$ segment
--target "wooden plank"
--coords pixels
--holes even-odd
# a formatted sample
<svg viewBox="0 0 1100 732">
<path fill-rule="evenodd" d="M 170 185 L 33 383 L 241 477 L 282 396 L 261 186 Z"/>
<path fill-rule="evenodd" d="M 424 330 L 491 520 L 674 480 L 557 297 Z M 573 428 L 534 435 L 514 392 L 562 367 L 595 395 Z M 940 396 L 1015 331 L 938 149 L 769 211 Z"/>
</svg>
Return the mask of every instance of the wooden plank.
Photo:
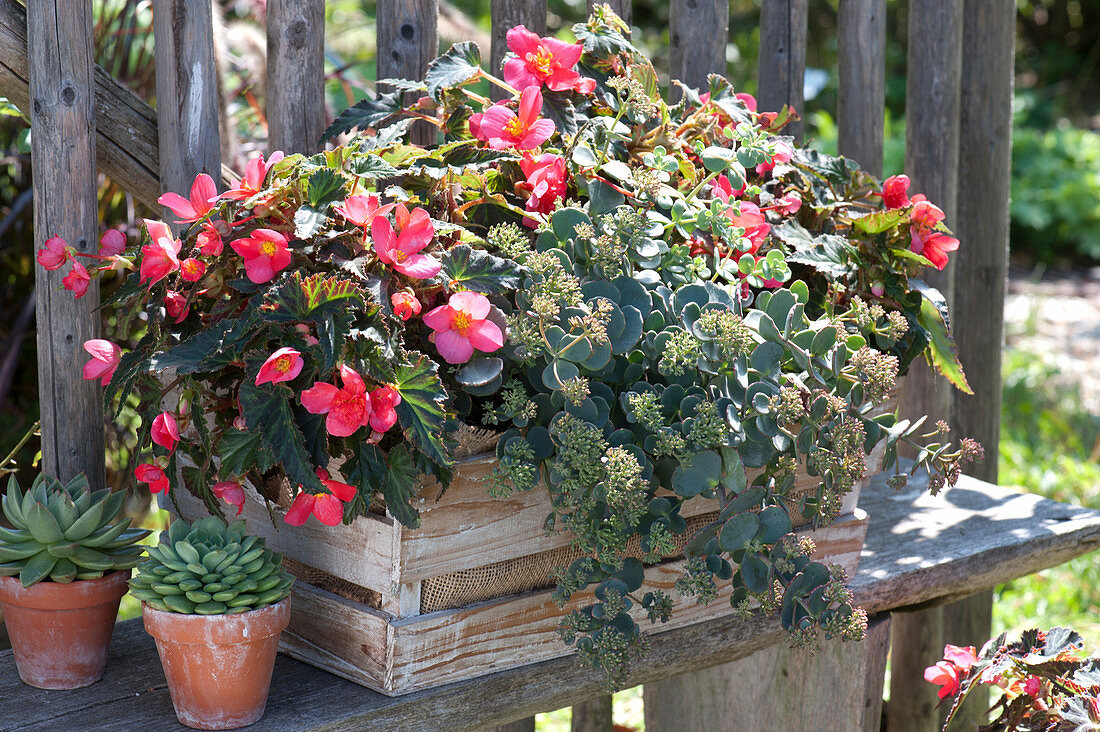
<svg viewBox="0 0 1100 732">
<path fill-rule="evenodd" d="M 852 732 L 858 730 L 877 731 L 881 713 L 883 676 L 889 643 L 890 617 L 886 615 L 869 622 L 867 638 L 861 643 L 829 641 L 812 657 L 781 643 L 734 662 L 708 669 L 686 673 L 658 684 L 646 684 L 644 691 L 645 725 L 647 732 L 705 732 L 714 728 L 716 720 L 737 720 L 737 728 L 747 730 L 795 730 L 807 728 L 807 720 L 813 720 L 814 732 Z"/>
<path fill-rule="evenodd" d="M 507 31 L 515 26 L 522 25 L 541 36 L 545 36 L 547 31 L 547 0 L 491 0 L 491 42 L 489 72 L 501 78 L 503 60 L 508 51 L 506 39 Z M 495 99 L 501 99 L 507 96 L 502 90 L 495 86 L 491 89 L 491 96 Z"/>
<path fill-rule="evenodd" d="M 594 11 L 594 8 L 599 5 L 606 5 L 610 7 L 613 12 L 629 26 L 632 24 L 632 10 L 633 0 L 587 0 L 586 7 L 590 16 Z M 579 732 L 575 729 L 574 732 Z"/>
<path fill-rule="evenodd" d="M 438 21 L 439 15 L 438 0 L 379 0 L 377 12 L 377 71 L 378 79 L 395 78 L 414 80 L 423 80 L 429 62 L 436 57 L 438 49 Z M 436 142 L 438 130 L 432 124 L 417 122 L 412 129 L 412 142 L 422 145 L 430 145 Z"/>
<path fill-rule="evenodd" d="M 949 227 L 955 225 L 959 130 L 959 97 L 962 51 L 962 0 L 914 0 L 909 7 L 910 18 L 918 20 L 909 24 L 906 108 L 907 133 L 906 148 L 906 171 L 913 183 L 912 193 L 921 192 L 945 211 Z M 911 683 L 927 667 L 942 657 L 942 611 L 937 609 L 924 613 L 899 614 L 894 621 L 894 649 L 892 653 L 891 696 L 887 729 L 910 732 L 938 731 L 938 715 L 930 712 L 938 701 L 933 685 Z M 950 385 L 920 359 L 909 366 L 901 411 L 908 415 L 929 415 L 930 423 L 940 419 L 951 421 L 953 398 Z M 954 262 L 944 272 L 929 271 L 924 278 L 943 293 L 953 312 Z"/>
<path fill-rule="evenodd" d="M 98 223 L 92 35 L 91 1 L 43 0 L 31 3 L 27 15 L 30 105 L 32 128 L 31 152 L 34 195 L 34 241 L 36 251 L 49 237 L 60 236 L 80 253 L 95 253 L 98 249 Z M 84 297 L 78 299 L 60 287 L 69 267 L 54 271 L 35 266 L 37 354 L 41 424 L 42 471 L 65 480 L 85 471 L 94 491 L 104 487 L 104 436 L 101 391 L 96 382 L 83 379 L 78 367 L 84 360 L 83 342 L 99 335 L 98 280 L 93 280 Z"/>
<path fill-rule="evenodd" d="M 324 0 L 269 0 L 267 4 L 267 71 L 265 112 L 269 130 L 268 149 L 311 154 L 320 149 L 320 138 L 326 126 L 324 83 L 324 53 L 325 23 Z"/>
<path fill-rule="evenodd" d="M 176 192 L 186 197 L 197 174 L 215 175 L 221 168 L 221 151 L 219 121 L 218 75 L 215 67 L 212 10 L 208 4 L 179 0 L 154 0 L 154 21 L 160 175 L 161 190 Z"/>
<path fill-rule="evenodd" d="M 884 124 L 885 85 L 886 0 L 841 0 L 839 5 L 837 38 L 838 46 L 839 87 L 837 110 L 839 153 L 855 160 L 866 170 L 877 176 L 882 174 Z"/>
<path fill-rule="evenodd" d="M 707 76 L 712 73 L 724 74 L 726 67 L 726 49 L 728 37 L 729 5 L 725 0 L 671 0 L 669 14 L 670 78 L 679 80 L 690 87 L 703 90 L 707 89 Z M 673 89 L 670 95 L 678 99 L 679 92 Z"/>
<path fill-rule="evenodd" d="M 571 719 L 571 732 L 613 732 L 614 727 L 613 706 L 613 696 L 605 695 L 592 700 L 573 705 Z"/>
<path fill-rule="evenodd" d="M 804 86 L 806 42 L 808 15 L 807 0 L 763 0 L 761 4 L 757 102 L 760 111 L 778 112 L 785 103 L 800 114 L 804 114 Z M 803 126 L 801 122 L 795 122 L 785 128 L 783 133 L 791 135 L 799 142 L 802 137 Z"/>
<path fill-rule="evenodd" d="M 1053 566 L 1100 548 L 1100 512 L 1012 492 L 967 477 L 935 499 L 910 490 L 903 493 L 867 492 L 862 505 L 872 516 L 860 569 L 852 586 L 858 600 L 870 614 L 905 605 L 928 604 Z M 574 657 L 564 657 L 476 679 L 393 698 L 359 688 L 353 684 L 280 655 L 277 661 L 266 716 L 251 729 L 258 731 L 436 729 L 443 718 L 455 732 L 479 730 L 603 695 L 599 673 L 580 667 Z M 20 683 L 9 651 L 0 651 L 0 699 L 18 700 L 17 704 L 0 705 L 0 728 L 105 730 L 126 729 L 177 729 L 152 642 L 136 620 L 118 625 L 104 680 L 85 689 L 62 693 L 35 690 Z M 784 638 L 774 618 L 728 616 L 654 635 L 650 651 L 633 666 L 632 683 L 646 683 L 742 658 Z"/>
</svg>

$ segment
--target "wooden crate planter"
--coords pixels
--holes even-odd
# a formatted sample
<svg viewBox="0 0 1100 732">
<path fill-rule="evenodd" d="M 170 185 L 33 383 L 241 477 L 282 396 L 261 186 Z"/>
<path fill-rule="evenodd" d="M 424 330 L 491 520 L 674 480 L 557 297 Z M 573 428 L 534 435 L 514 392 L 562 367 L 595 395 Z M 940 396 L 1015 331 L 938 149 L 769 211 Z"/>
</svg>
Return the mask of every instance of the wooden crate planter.
<svg viewBox="0 0 1100 732">
<path fill-rule="evenodd" d="M 329 589 L 301 580 L 295 585 L 291 626 L 283 635 L 283 652 L 385 694 L 393 696 L 569 654 L 555 632 L 563 610 L 552 600 L 549 580 L 540 588 L 438 609 L 439 587 L 466 583 L 480 573 L 501 574 L 503 566 L 523 570 L 528 563 L 548 567 L 568 561 L 569 535 L 544 533 L 543 526 L 551 507 L 545 490 L 538 489 L 501 499 L 489 497 L 482 479 L 493 467 L 491 455 L 463 460 L 447 493 L 437 502 L 438 486 L 424 486 L 420 498 L 421 528 L 411 531 L 388 516 L 361 516 L 351 524 L 329 528 L 312 521 L 299 528 L 284 524 L 282 507 L 269 507 L 249 488 L 243 514 L 250 532 L 263 536 L 270 547 L 285 554 L 293 571 Z M 642 625 L 656 633 L 732 613 L 727 585 L 708 606 L 680 598 L 672 587 L 684 562 L 672 560 L 646 569 L 646 589 L 663 589 L 676 600 L 671 621 L 653 627 L 639 614 Z M 867 526 L 867 514 L 854 508 L 827 527 L 809 533 L 817 545 L 819 558 L 839 563 L 854 575 Z M 697 499 L 686 505 L 683 515 L 698 526 L 706 523 L 718 504 Z M 181 490 L 177 498 L 182 516 L 190 521 L 206 513 L 200 501 Z M 588 592 L 575 597 L 569 606 L 591 602 Z M 468 589 L 464 596 L 478 596 Z"/>
</svg>

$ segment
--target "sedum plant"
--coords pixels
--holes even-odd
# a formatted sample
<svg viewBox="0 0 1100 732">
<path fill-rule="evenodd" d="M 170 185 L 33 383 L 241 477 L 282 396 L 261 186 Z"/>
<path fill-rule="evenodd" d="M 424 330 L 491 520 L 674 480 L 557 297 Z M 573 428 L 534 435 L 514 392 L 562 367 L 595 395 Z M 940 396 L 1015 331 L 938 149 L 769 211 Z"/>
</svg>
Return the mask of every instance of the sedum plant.
<svg viewBox="0 0 1100 732">
<path fill-rule="evenodd" d="M 736 609 L 776 611 L 797 642 L 812 646 L 820 636 L 862 637 L 865 622 L 838 570 L 810 560 L 812 542 L 794 535 L 794 525 L 821 526 L 836 518 L 843 496 L 866 472 L 866 453 L 885 440 L 886 466 L 896 468 L 898 443 L 913 443 L 935 489 L 954 480 L 981 447 L 942 438 L 947 426 L 877 414 L 897 378 L 916 359 L 926 360 L 959 389 L 970 390 L 950 336 L 945 298 L 919 278 L 926 267 L 944 268 L 959 243 L 943 225 L 943 212 L 919 195 L 910 198 L 904 175 L 880 183 L 845 159 L 797 148 L 781 132 L 793 113 L 766 114 L 717 75 L 700 91 L 677 86 L 675 104 L 662 98 L 653 66 L 627 39 L 620 19 L 600 7 L 567 44 L 514 27 L 502 79 L 481 67 L 477 46 L 460 42 L 430 65 L 424 83 L 398 80 L 341 114 L 325 135 L 345 142 L 315 155 L 257 157 L 234 187 L 219 194 L 210 177 L 198 176 L 188 198 L 170 193 L 162 199 L 183 226 L 178 239 L 164 222 L 149 221 L 139 248 L 105 244 L 109 266 L 135 267 L 115 301 L 149 323 L 133 351 L 91 340 L 85 377 L 101 379 L 111 408 L 136 398 L 147 424 L 147 458 L 134 473 L 156 493 L 185 486 L 215 511 L 243 504 L 245 480 L 274 501 L 284 479 L 292 497 L 288 523 L 350 521 L 382 502 L 397 521 L 417 526 L 416 494 L 423 473 L 446 485 L 453 475 L 455 436 L 463 424 L 499 430 L 491 491 L 548 490 L 553 510 L 546 527 L 571 532 L 584 557 L 561 571 L 557 595 L 562 602 L 592 585 L 597 599 L 563 619 L 561 636 L 618 685 L 645 638 L 637 617 L 666 620 L 674 603 L 667 593 L 641 591 L 644 565 L 670 555 L 686 541 L 687 569 L 676 591 L 708 602 L 728 582 Z M 73 250 L 53 239 L 38 255 L 45 267 L 71 266 L 74 293 L 83 280 Z M 717 518 L 688 537 L 681 509 L 701 499 L 717 502 Z M 436 127 L 440 144 L 423 148 L 409 142 L 412 122 Z M 800 470 L 818 479 L 809 495 L 793 491 Z M 476 90 L 485 81 L 509 96 L 495 104 Z"/>
<path fill-rule="evenodd" d="M 129 528 L 132 518 L 116 521 L 123 507 L 125 492 L 113 493 L 107 489 L 91 492 L 86 475 L 80 474 L 64 484 L 41 473 L 24 494 L 14 476 L 10 477 L 6 493 L 0 503 L 11 528 L 0 527 L 0 576 L 18 576 L 23 587 L 28 588 L 41 581 L 68 583 L 78 580 L 96 579 L 111 571 L 130 569 L 136 565 L 145 548 L 137 543 L 150 533 L 146 530 Z"/>
<path fill-rule="evenodd" d="M 289 595 L 293 579 L 281 566 L 282 556 L 267 549 L 262 538 L 245 534 L 245 521 L 237 521 L 227 525 L 216 517 L 208 517 L 190 525 L 177 518 L 162 535 L 158 545 L 149 549 L 149 558 L 138 565 L 138 572 L 130 581 L 131 594 L 158 611 L 209 615 L 242 613 L 274 605 Z"/>
</svg>

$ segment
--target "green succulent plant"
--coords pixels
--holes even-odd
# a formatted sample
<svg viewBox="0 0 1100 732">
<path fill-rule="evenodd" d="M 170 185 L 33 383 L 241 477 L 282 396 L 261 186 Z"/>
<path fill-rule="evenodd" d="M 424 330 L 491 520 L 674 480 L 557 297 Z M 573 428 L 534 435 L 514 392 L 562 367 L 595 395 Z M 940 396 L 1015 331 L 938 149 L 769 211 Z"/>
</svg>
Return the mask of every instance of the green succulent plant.
<svg viewBox="0 0 1100 732">
<path fill-rule="evenodd" d="M 149 549 L 149 558 L 138 566 L 138 572 L 130 581 L 131 594 L 156 609 L 168 612 L 208 615 L 241 613 L 263 608 L 281 601 L 289 594 L 293 579 L 281 566 L 282 555 L 266 549 L 262 538 L 245 534 L 245 521 L 237 521 L 227 525 L 215 517 L 209 517 L 190 525 L 177 518 L 162 536 L 158 545 Z"/>
<path fill-rule="evenodd" d="M 0 527 L 0 576 L 18 576 L 25 589 L 43 580 L 65 583 L 102 577 L 106 572 L 132 568 L 137 564 L 145 548 L 136 543 L 149 534 L 148 530 L 130 529 L 130 517 L 112 524 L 122 509 L 126 494 L 106 490 L 91 492 L 86 475 L 80 474 L 64 485 L 56 479 L 40 474 L 24 494 L 13 475 L 0 505 L 12 528 Z"/>
</svg>

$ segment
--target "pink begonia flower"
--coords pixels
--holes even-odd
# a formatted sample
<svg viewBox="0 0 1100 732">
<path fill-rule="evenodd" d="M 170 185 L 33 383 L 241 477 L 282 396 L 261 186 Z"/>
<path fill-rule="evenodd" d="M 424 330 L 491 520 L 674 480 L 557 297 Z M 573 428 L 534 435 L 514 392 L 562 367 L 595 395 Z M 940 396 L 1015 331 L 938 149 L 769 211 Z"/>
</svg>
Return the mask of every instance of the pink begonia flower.
<svg viewBox="0 0 1100 732">
<path fill-rule="evenodd" d="M 975 646 L 962 647 L 946 644 L 944 649 L 943 660 L 952 663 L 961 671 L 968 672 L 974 664 L 978 662 L 976 650 Z"/>
<path fill-rule="evenodd" d="M 394 313 L 404 321 L 408 321 L 412 317 L 419 314 L 422 309 L 422 305 L 413 293 L 408 291 L 401 291 L 391 294 L 391 302 Z"/>
<path fill-rule="evenodd" d="M 200 260 L 193 258 L 188 258 L 180 261 L 180 275 L 183 280 L 189 282 L 197 282 L 205 275 L 206 269 L 206 265 Z"/>
<path fill-rule="evenodd" d="M 410 213 L 402 203 L 395 208 L 395 217 L 400 233 L 396 234 L 388 218 L 382 217 L 375 218 L 370 229 L 375 251 L 380 261 L 391 266 L 398 272 L 417 279 L 424 279 L 432 277 L 439 272 L 442 266 L 440 262 L 433 257 L 418 253 L 430 244 L 435 234 L 428 212 L 421 208 L 416 208 Z"/>
<path fill-rule="evenodd" d="M 99 254 L 107 257 L 118 256 L 124 253 L 127 242 L 126 236 L 118 229 L 110 228 L 101 236 Z"/>
<path fill-rule="evenodd" d="M 312 335 L 310 325 L 301 323 L 295 325 L 295 329 L 302 337 L 305 342 L 309 345 L 316 345 L 319 343 L 319 339 Z"/>
<path fill-rule="evenodd" d="M 354 370 L 344 364 L 339 367 L 343 388 L 338 388 L 332 384 L 321 382 L 315 382 L 314 386 L 302 392 L 300 397 L 302 405 L 312 414 L 327 414 L 326 429 L 331 436 L 347 437 L 369 422 L 371 414 L 371 407 L 362 377 Z"/>
<path fill-rule="evenodd" d="M 959 240 L 934 229 L 944 218 L 944 212 L 933 204 L 925 200 L 915 202 L 910 218 L 911 251 L 925 257 L 939 270 L 943 270 L 948 264 L 948 252 L 958 250 Z"/>
<path fill-rule="evenodd" d="M 910 201 L 908 192 L 911 182 L 909 177 L 905 175 L 896 175 L 888 178 L 884 181 L 881 195 L 883 199 L 884 204 L 887 209 L 895 209 L 904 207 L 910 205 Z"/>
<path fill-rule="evenodd" d="M 1039 696 L 1042 684 L 1040 677 L 1032 675 L 1027 677 L 1023 682 L 1022 686 L 1023 692 L 1035 698 Z M 1094 698 L 1091 702 L 1095 710 L 1096 708 L 1096 701 Z"/>
<path fill-rule="evenodd" d="M 150 287 L 171 273 L 179 269 L 178 255 L 182 246 L 180 241 L 173 236 L 166 223 L 146 219 L 144 223 L 152 241 L 141 249 L 142 258 L 139 281 L 144 282 L 148 281 Z"/>
<path fill-rule="evenodd" d="M 169 317 L 173 319 L 175 323 L 179 323 L 183 321 L 189 313 L 190 304 L 188 298 L 180 292 L 168 290 L 165 295 L 164 303 L 166 311 Z"/>
<path fill-rule="evenodd" d="M 246 274 L 249 280 L 256 284 L 266 283 L 274 278 L 276 274 L 286 268 L 291 263 L 291 255 L 286 237 L 281 232 L 263 228 L 254 230 L 251 236 L 233 241 L 230 245 L 244 260 Z"/>
<path fill-rule="evenodd" d="M 190 223 L 198 221 L 208 215 L 213 208 L 218 196 L 216 187 L 212 178 L 204 173 L 200 173 L 195 178 L 190 190 L 189 199 L 184 198 L 175 192 L 166 192 L 158 198 L 158 203 L 168 208 L 178 217 L 178 223 Z"/>
<path fill-rule="evenodd" d="M 484 115 L 483 113 L 474 113 L 469 117 L 468 122 L 469 132 L 472 137 L 483 142 L 488 142 L 488 139 L 481 130 L 481 126 Z"/>
<path fill-rule="evenodd" d="M 518 114 L 509 109 L 504 102 L 498 102 L 484 112 L 480 126 L 480 131 L 486 138 L 490 147 L 494 149 L 511 149 L 528 150 L 538 148 L 555 133 L 555 125 L 552 120 L 540 117 L 542 106 L 542 94 L 537 86 L 529 86 L 522 91 L 518 107 Z"/>
<path fill-rule="evenodd" d="M 218 497 L 230 504 L 237 507 L 236 516 L 240 516 L 243 511 L 245 502 L 245 495 L 242 485 L 236 480 L 216 482 L 211 488 L 212 492 Z"/>
<path fill-rule="evenodd" d="M 283 347 L 272 353 L 260 368 L 254 383 L 257 387 L 264 383 L 278 383 L 292 380 L 300 374 L 304 366 L 304 362 L 299 351 L 288 347 Z"/>
<path fill-rule="evenodd" d="M 151 492 L 155 494 L 169 491 L 169 481 L 162 468 L 155 464 L 145 463 L 136 467 L 135 472 L 135 478 L 141 482 L 147 483 Z"/>
<path fill-rule="evenodd" d="M 48 238 L 44 243 L 44 247 L 37 252 L 37 262 L 45 269 L 51 271 L 59 269 L 72 257 L 71 251 L 64 239 L 58 236 Z"/>
<path fill-rule="evenodd" d="M 518 194 L 528 196 L 525 211 L 547 214 L 553 210 L 556 200 L 566 196 L 568 187 L 568 176 L 565 161 L 561 156 L 545 153 L 536 157 L 528 153 L 520 162 L 520 166 L 527 180 L 516 184 L 515 189 Z"/>
<path fill-rule="evenodd" d="M 736 93 L 734 97 L 741 101 L 748 110 L 755 113 L 757 110 L 757 101 L 753 95 L 746 93 Z"/>
<path fill-rule="evenodd" d="M 296 496 L 284 519 L 287 524 L 295 526 L 302 526 L 312 514 L 321 523 L 327 526 L 336 526 L 343 520 L 343 503 L 354 499 L 357 492 L 353 486 L 329 478 L 328 472 L 319 467 L 316 472 L 324 487 L 331 493 L 310 493 L 304 490 Z"/>
<path fill-rule="evenodd" d="M 755 254 L 770 232 L 770 226 L 765 220 L 760 208 L 754 203 L 747 201 L 743 201 L 739 203 L 741 214 L 737 214 L 732 206 L 725 210 L 724 215 L 731 221 L 732 225 L 743 229 L 745 237 L 749 239 L 752 245 L 748 251 Z"/>
<path fill-rule="evenodd" d="M 490 304 L 487 298 L 479 293 L 465 291 L 451 295 L 447 304 L 437 307 L 423 316 L 424 323 L 433 330 L 437 349 L 448 363 L 455 364 L 468 362 L 475 349 L 484 352 L 496 351 L 503 346 L 503 334 L 498 326 L 486 318 L 490 310 Z"/>
<path fill-rule="evenodd" d="M 955 665 L 947 661 L 941 661 L 926 668 L 923 675 L 925 680 L 941 687 L 938 691 L 938 698 L 942 700 L 955 694 L 960 688 L 959 672 Z"/>
<path fill-rule="evenodd" d="M 803 202 L 801 197 L 798 192 L 793 191 L 776 200 L 776 210 L 791 215 L 797 213 L 800 209 Z"/>
<path fill-rule="evenodd" d="M 151 436 L 153 443 L 165 448 L 170 452 L 174 451 L 176 445 L 180 438 L 177 421 L 171 413 L 167 412 L 163 412 L 154 419 L 151 429 Z"/>
<path fill-rule="evenodd" d="M 386 385 L 373 390 L 369 394 L 371 410 L 369 421 L 370 426 L 376 433 L 384 433 L 396 423 L 397 418 L 395 407 L 401 403 L 401 397 L 398 391 L 393 387 Z"/>
<path fill-rule="evenodd" d="M 793 155 L 793 150 L 788 143 L 781 140 L 776 140 L 776 152 L 773 154 L 770 162 L 761 163 L 756 166 L 756 170 L 757 174 L 762 175 L 772 170 L 778 164 L 789 162 Z"/>
<path fill-rule="evenodd" d="M 734 190 L 727 176 L 723 175 L 718 175 L 711 183 L 713 193 L 717 198 L 728 204 L 731 198 L 736 200 L 743 194 L 747 187 L 747 183 L 744 183 L 739 189 Z"/>
<path fill-rule="evenodd" d="M 85 266 L 73 258 L 70 271 L 62 280 L 62 284 L 65 289 L 73 292 L 76 299 L 83 297 L 86 293 L 90 283 L 90 276 Z"/>
<path fill-rule="evenodd" d="M 249 198 L 262 191 L 268 171 L 277 163 L 283 159 L 284 155 L 282 151 L 275 151 L 267 161 L 260 155 L 248 161 L 246 165 L 244 177 L 236 183 L 235 187 L 217 197 L 226 200 L 241 200 Z"/>
<path fill-rule="evenodd" d="M 83 366 L 83 378 L 89 380 L 100 379 L 101 385 L 105 386 L 109 383 L 119 364 L 121 356 L 121 348 L 112 342 L 102 339 L 91 339 L 83 342 L 83 349 L 93 357 Z"/>
<path fill-rule="evenodd" d="M 223 250 L 223 243 L 221 233 L 216 224 L 222 222 L 212 222 L 208 221 L 203 223 L 201 230 L 197 236 L 197 242 L 200 253 L 207 256 L 219 256 Z"/>
<path fill-rule="evenodd" d="M 544 85 L 553 92 L 573 90 L 587 94 L 595 89 L 595 80 L 581 77 L 575 68 L 583 52 L 582 44 L 572 44 L 551 37 L 541 38 L 521 25 L 508 30 L 506 37 L 507 47 L 517 56 L 506 59 L 503 68 L 503 76 L 506 83 L 518 89 Z"/>
<path fill-rule="evenodd" d="M 336 211 L 342 215 L 346 220 L 367 230 L 376 217 L 385 216 L 394 208 L 394 204 L 379 205 L 379 197 L 371 195 L 357 195 L 345 198 L 343 205 L 334 207 Z"/>
</svg>

